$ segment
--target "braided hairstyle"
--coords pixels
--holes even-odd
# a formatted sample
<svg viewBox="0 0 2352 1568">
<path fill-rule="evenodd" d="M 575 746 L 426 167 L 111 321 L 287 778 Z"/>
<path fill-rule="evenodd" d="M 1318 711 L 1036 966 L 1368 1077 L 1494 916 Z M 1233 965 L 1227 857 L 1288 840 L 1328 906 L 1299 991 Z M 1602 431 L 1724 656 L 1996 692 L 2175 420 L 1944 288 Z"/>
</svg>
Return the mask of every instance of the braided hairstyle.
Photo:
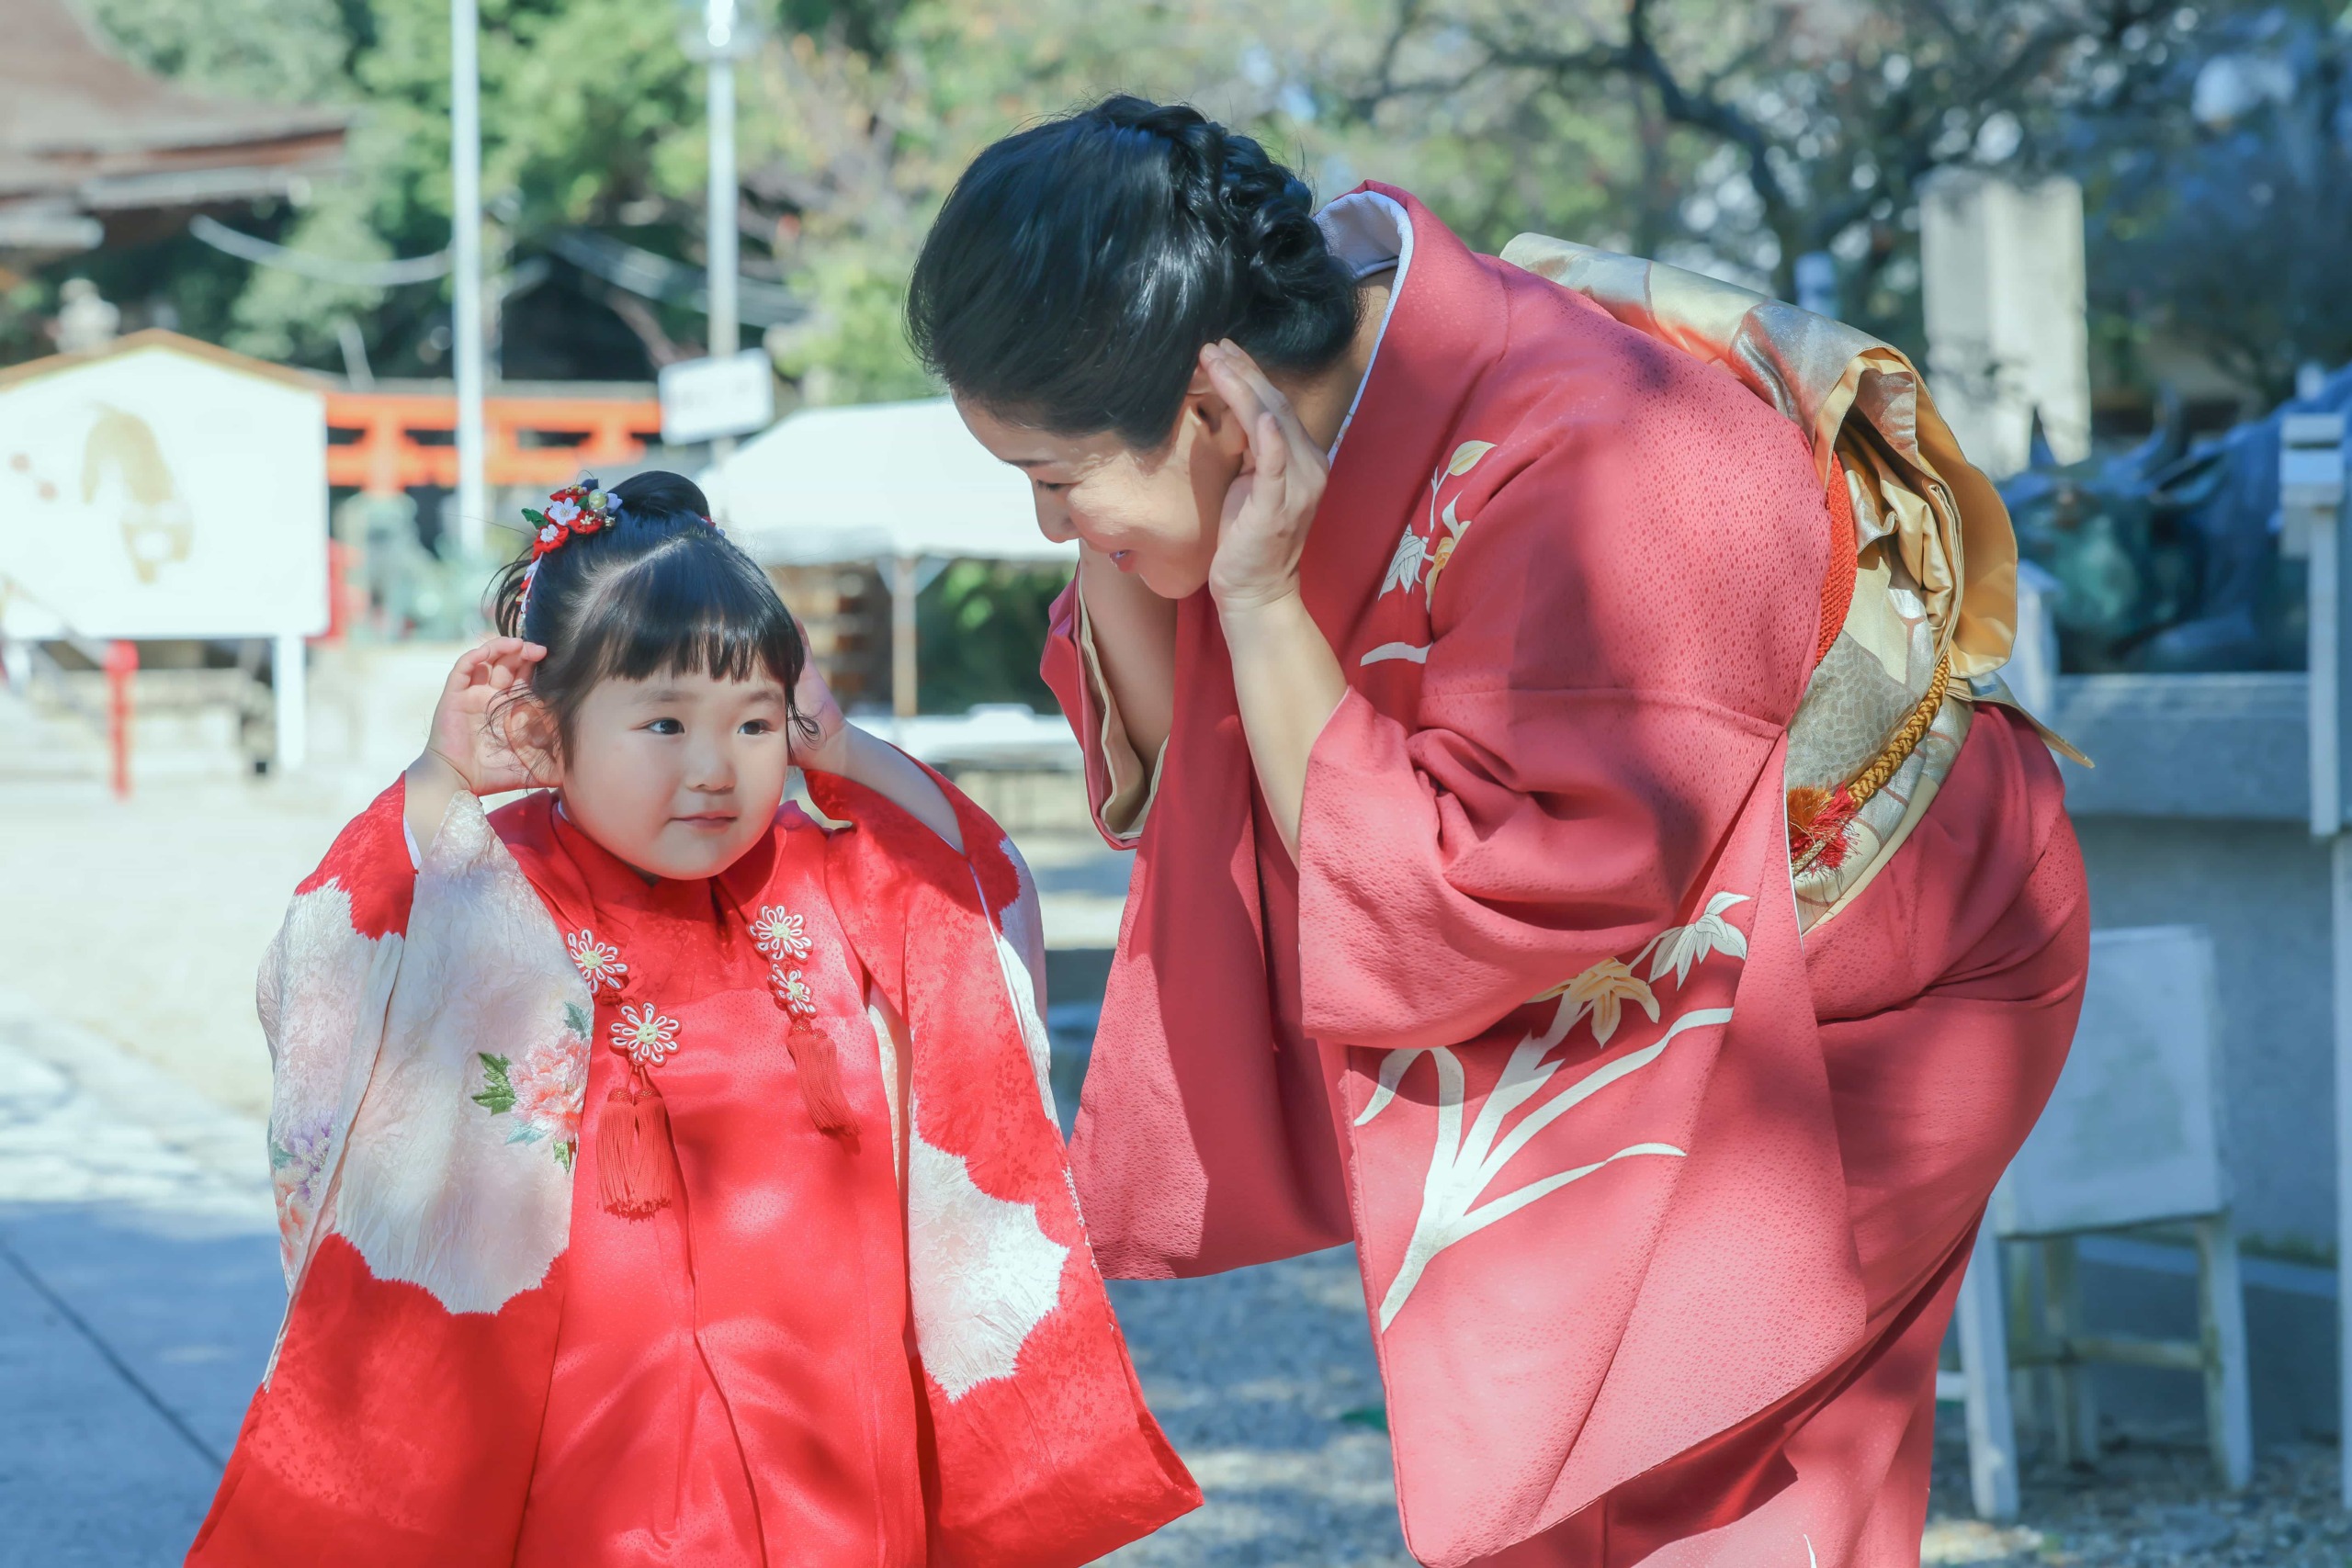
<svg viewBox="0 0 2352 1568">
<path fill-rule="evenodd" d="M 765 572 L 708 522 L 709 504 L 698 486 L 678 474 L 649 470 L 610 486 L 612 521 L 594 534 L 573 536 L 538 559 L 536 576 L 528 551 L 503 569 L 492 587 L 492 620 L 500 634 L 542 644 L 548 653 L 531 669 L 527 693 L 553 721 L 552 742 L 560 757 L 571 749 L 578 710 L 594 686 L 605 679 L 645 680 L 657 673 L 708 673 L 715 681 L 747 680 L 763 671 L 784 689 L 790 721 L 803 737 L 814 732 L 792 702 L 808 655 L 799 630 Z"/>
<path fill-rule="evenodd" d="M 1068 436 L 1113 432 L 1136 449 L 1154 450 L 1170 438 L 1203 344 L 1230 337 L 1269 369 L 1312 373 L 1340 356 L 1359 326 L 1359 296 L 1351 274 L 1325 243 L 1306 183 L 1259 146 L 1188 107 L 1120 96 L 996 141 L 961 175 L 927 238 L 910 279 L 909 333 L 922 359 L 956 392 L 1007 418 Z"/>
</svg>

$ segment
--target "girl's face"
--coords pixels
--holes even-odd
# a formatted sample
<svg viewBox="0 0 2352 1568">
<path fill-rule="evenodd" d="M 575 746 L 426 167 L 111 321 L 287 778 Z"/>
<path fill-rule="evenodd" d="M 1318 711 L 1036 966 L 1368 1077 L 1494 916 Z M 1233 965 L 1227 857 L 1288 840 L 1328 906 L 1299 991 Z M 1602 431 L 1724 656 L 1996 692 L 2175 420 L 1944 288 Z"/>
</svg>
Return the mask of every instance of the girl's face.
<svg viewBox="0 0 2352 1568">
<path fill-rule="evenodd" d="M 1136 451 L 1114 433 L 1075 437 L 1029 428 L 999 417 L 982 405 L 958 398 L 957 410 L 975 438 L 997 458 L 1023 470 L 1030 481 L 1040 530 L 1055 542 L 1082 541 L 1164 598 L 1182 600 L 1206 585 L 1224 501 L 1247 453 L 1247 442 L 1231 412 L 1202 377 L 1188 395 L 1170 440 L 1155 451 Z"/>
<path fill-rule="evenodd" d="M 566 814 L 597 843 L 642 874 L 674 879 L 706 878 L 726 869 L 771 828 L 786 787 L 788 710 L 785 690 L 763 671 L 753 679 L 724 682 L 704 673 L 659 672 L 645 681 L 609 679 L 593 688 L 576 713 L 571 747 L 557 773 Z"/>
</svg>

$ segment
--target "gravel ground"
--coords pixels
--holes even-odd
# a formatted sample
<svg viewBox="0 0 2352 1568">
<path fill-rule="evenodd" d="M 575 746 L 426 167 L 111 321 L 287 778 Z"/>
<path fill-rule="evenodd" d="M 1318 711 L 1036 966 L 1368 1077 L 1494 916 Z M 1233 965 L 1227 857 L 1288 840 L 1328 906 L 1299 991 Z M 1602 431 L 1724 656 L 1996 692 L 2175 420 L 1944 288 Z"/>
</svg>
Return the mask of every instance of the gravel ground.
<svg viewBox="0 0 2352 1568">
<path fill-rule="evenodd" d="M 1933 1513 L 1922 1557 L 1927 1564 L 1972 1564 L 1990 1568 L 2342 1568 L 2352 1557 L 2352 1522 L 2338 1503 L 2336 1450 L 2311 1445 L 2264 1452 L 2248 1492 L 2234 1498 L 2220 1490 L 2201 1445 L 2112 1442 L 2096 1471 L 2071 1471 L 2030 1461 L 2025 1470 L 2021 1525 L 2006 1530 L 1988 1527 L 1969 1516 L 1965 1444 L 1954 1430 L 1939 1432 Z"/>
<path fill-rule="evenodd" d="M 1379 1422 L 1380 1392 L 1352 1252 L 1344 1248 L 1202 1280 L 1112 1283 L 1113 1297 L 1152 1408 L 1207 1495 L 1205 1506 L 1104 1561 L 1127 1568 L 1410 1568 L 1396 1516 L 1388 1442 Z"/>
<path fill-rule="evenodd" d="M 1319 1568 L 1339 1564 L 1410 1568 L 1396 1519 L 1388 1444 L 1376 1420 L 1380 1396 L 1351 1252 L 1342 1249 L 1208 1279 L 1162 1283 L 1114 1282 L 1111 1288 L 1153 1409 L 1205 1491 L 1204 1507 L 1105 1561 L 1121 1568 Z M 1931 1568 L 2346 1568 L 2352 1561 L 2352 1520 L 2337 1504 L 2336 1450 L 2314 1445 L 2265 1451 L 2249 1491 L 2235 1498 L 2219 1490 L 2203 1447 L 2190 1442 L 2112 1441 L 2096 1472 L 2028 1461 L 2020 1524 L 1998 1529 L 1975 1519 L 1969 1505 L 1965 1445 L 1954 1408 L 1939 1438 L 1931 1513 L 1921 1560 Z"/>
</svg>

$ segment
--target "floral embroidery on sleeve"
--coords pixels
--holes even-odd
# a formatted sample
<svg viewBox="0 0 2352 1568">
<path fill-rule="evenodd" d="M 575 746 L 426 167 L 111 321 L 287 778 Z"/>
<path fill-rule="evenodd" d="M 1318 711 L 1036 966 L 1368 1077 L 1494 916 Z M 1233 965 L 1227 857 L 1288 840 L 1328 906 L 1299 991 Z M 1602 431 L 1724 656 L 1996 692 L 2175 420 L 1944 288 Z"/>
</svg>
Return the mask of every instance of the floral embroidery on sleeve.
<svg viewBox="0 0 2352 1568">
<path fill-rule="evenodd" d="M 574 1164 L 588 1071 L 585 1046 L 591 1021 L 586 1010 L 571 1003 L 565 1009 L 565 1032 L 557 1039 L 537 1044 L 520 1059 L 481 1053 L 485 1087 L 470 1098 L 492 1115 L 512 1115 L 516 1122 L 506 1141 L 510 1144 L 547 1142 L 559 1164 L 569 1172 Z"/>
</svg>

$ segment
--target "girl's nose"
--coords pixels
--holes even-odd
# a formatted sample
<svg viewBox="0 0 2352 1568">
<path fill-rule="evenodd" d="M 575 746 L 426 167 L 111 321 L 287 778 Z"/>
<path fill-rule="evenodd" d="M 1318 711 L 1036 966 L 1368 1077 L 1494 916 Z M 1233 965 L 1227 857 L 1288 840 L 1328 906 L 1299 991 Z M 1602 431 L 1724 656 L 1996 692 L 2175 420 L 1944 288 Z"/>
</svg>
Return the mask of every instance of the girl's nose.
<svg viewBox="0 0 2352 1568">
<path fill-rule="evenodd" d="M 697 792 L 719 794 L 732 791 L 736 784 L 734 759 L 729 748 L 723 745 L 704 745 L 694 748 L 689 754 L 686 774 L 687 787 Z"/>
</svg>

